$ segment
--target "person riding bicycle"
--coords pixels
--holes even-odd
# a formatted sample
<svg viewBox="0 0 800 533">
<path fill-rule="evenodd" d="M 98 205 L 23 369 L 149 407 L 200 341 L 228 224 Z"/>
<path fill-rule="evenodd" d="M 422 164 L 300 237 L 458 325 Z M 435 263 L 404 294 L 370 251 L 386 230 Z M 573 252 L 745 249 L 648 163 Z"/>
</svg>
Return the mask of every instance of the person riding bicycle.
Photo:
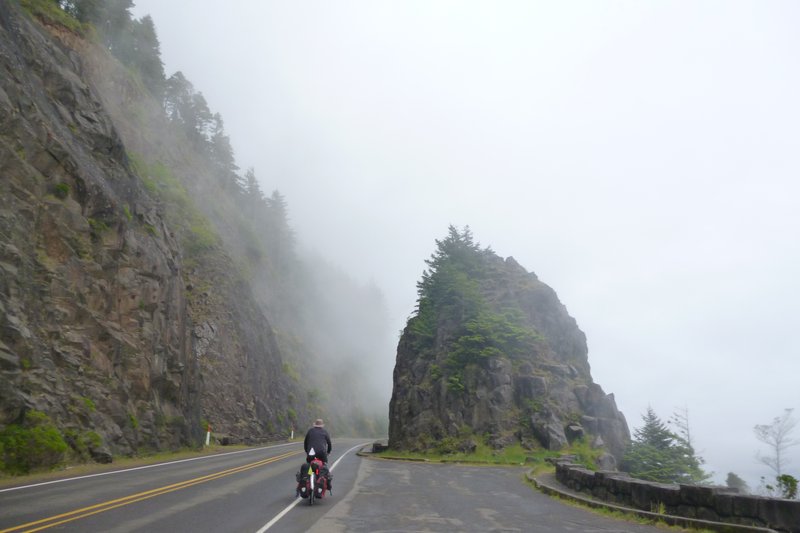
<svg viewBox="0 0 800 533">
<path fill-rule="evenodd" d="M 324 422 L 320 417 L 307 432 L 304 441 L 304 449 L 306 453 L 306 464 L 310 464 L 316 457 L 323 462 L 323 466 L 321 470 L 327 481 L 327 489 L 332 490 L 332 476 L 329 471 L 327 465 L 328 455 L 332 450 L 332 445 L 329 433 L 324 428 Z M 296 476 L 298 483 L 296 491 L 296 496 L 300 495 L 305 465 L 303 465 Z"/>
<path fill-rule="evenodd" d="M 323 420 L 319 417 L 307 432 L 304 441 L 304 449 L 307 455 L 307 462 L 311 462 L 312 458 L 315 456 L 320 459 L 323 463 L 327 463 L 328 455 L 332 450 L 332 445 L 329 433 L 325 430 Z"/>
</svg>

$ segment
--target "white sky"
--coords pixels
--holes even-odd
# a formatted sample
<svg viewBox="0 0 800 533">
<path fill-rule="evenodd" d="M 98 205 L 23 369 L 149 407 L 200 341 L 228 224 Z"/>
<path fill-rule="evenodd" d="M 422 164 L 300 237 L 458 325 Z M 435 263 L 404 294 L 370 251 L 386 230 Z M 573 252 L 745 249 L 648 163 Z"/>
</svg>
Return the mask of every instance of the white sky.
<svg viewBox="0 0 800 533">
<path fill-rule="evenodd" d="M 588 338 L 593 378 L 615 398 L 633 430 L 650 404 L 665 421 L 678 408 L 688 407 L 695 445 L 720 483 L 733 470 L 754 486 L 769 471 L 755 459 L 756 451 L 770 452 L 753 437 L 753 425 L 770 421 L 788 407 L 800 409 L 800 239 L 800 62 L 800 3 L 789 1 L 535 2 L 531 1 L 271 2 L 260 0 L 136 0 L 135 16 L 153 15 L 168 76 L 180 69 L 223 118 L 241 169 L 253 167 L 267 193 L 276 188 L 285 194 L 299 239 L 365 282 L 372 280 L 385 292 L 397 334 L 413 309 L 423 264 L 450 224 L 470 226 L 477 240 L 505 257 L 511 255 L 555 290 Z M 795 446 L 787 472 L 800 478 L 800 446 Z M 387 383 L 391 383 L 394 353 L 386 353 Z"/>
</svg>

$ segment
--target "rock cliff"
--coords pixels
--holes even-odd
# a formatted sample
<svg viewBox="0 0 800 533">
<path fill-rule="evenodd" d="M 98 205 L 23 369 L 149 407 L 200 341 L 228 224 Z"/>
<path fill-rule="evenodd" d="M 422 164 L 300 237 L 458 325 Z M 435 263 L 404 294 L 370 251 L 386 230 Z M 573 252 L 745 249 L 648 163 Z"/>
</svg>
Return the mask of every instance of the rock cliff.
<svg viewBox="0 0 800 533">
<path fill-rule="evenodd" d="M 47 414 L 66 435 L 94 434 L 92 454 L 129 453 L 139 450 L 172 448 L 199 442 L 208 422 L 216 433 L 255 438 L 287 433 L 292 422 L 313 419 L 300 385 L 289 375 L 294 371 L 281 350 L 263 304 L 257 302 L 240 263 L 218 239 L 195 250 L 154 186 L 156 179 L 130 158 L 132 151 L 159 150 L 163 161 L 184 160 L 181 206 L 197 206 L 202 181 L 191 175 L 192 155 L 182 146 L 168 143 L 169 132 L 158 121 L 159 104 L 102 47 L 60 26 L 42 26 L 9 1 L 0 3 L 0 189 L 0 427 L 21 421 L 32 408 Z M 135 120 L 152 122 L 150 131 Z"/>
<path fill-rule="evenodd" d="M 475 245 L 468 230 L 462 233 L 451 227 L 449 236 L 441 241 L 420 284 L 417 314 L 410 319 L 399 341 L 390 409 L 390 447 L 421 450 L 439 445 L 446 438 L 456 447 L 469 447 L 476 437 L 497 448 L 521 441 L 524 446 L 558 450 L 581 436 L 607 448 L 619 460 L 630 438 L 625 418 L 616 407 L 613 395 L 608 395 L 591 379 L 586 338 L 553 290 L 510 258 L 504 259 Z"/>
</svg>

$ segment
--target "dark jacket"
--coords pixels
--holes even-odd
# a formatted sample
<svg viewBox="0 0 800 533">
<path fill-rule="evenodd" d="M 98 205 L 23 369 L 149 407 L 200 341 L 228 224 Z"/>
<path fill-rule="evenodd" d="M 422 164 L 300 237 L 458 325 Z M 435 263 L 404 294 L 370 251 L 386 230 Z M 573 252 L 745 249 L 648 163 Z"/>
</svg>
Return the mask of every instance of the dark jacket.
<svg viewBox="0 0 800 533">
<path fill-rule="evenodd" d="M 332 446 L 329 434 L 323 427 L 316 427 L 316 426 L 309 429 L 305 437 L 304 444 L 304 449 L 307 454 L 312 447 L 318 455 L 321 451 L 326 457 L 332 450 Z"/>
</svg>

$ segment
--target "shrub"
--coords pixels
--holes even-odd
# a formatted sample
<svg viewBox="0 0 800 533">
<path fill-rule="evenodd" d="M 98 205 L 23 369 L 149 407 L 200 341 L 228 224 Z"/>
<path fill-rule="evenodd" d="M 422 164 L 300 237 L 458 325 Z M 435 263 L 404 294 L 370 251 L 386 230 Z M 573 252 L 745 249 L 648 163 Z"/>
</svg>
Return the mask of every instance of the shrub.
<svg viewBox="0 0 800 533">
<path fill-rule="evenodd" d="M 72 449 L 74 454 L 78 460 L 85 461 L 91 459 L 91 450 L 102 447 L 102 439 L 99 434 L 93 431 L 80 432 L 78 429 L 66 429 L 64 432 L 64 439 Z"/>
<path fill-rule="evenodd" d="M 448 390 L 455 392 L 464 392 L 465 388 L 461 380 L 461 376 L 457 374 L 449 377 L 448 380 Z"/>
<path fill-rule="evenodd" d="M 787 474 L 780 475 L 776 479 L 779 491 L 782 497 L 788 499 L 793 499 L 797 497 L 798 491 L 798 480 L 792 476 Z"/>
<path fill-rule="evenodd" d="M 69 195 L 70 187 L 67 183 L 58 183 L 54 188 L 53 192 L 56 197 L 60 199 L 65 199 Z"/>
<path fill-rule="evenodd" d="M 42 412 L 31 410 L 26 413 L 23 424 L 10 424 L 0 432 L 0 465 L 4 471 L 13 474 L 26 474 L 35 469 L 49 469 L 59 464 L 63 459 L 68 447 L 61 434 L 49 418 Z"/>
</svg>

